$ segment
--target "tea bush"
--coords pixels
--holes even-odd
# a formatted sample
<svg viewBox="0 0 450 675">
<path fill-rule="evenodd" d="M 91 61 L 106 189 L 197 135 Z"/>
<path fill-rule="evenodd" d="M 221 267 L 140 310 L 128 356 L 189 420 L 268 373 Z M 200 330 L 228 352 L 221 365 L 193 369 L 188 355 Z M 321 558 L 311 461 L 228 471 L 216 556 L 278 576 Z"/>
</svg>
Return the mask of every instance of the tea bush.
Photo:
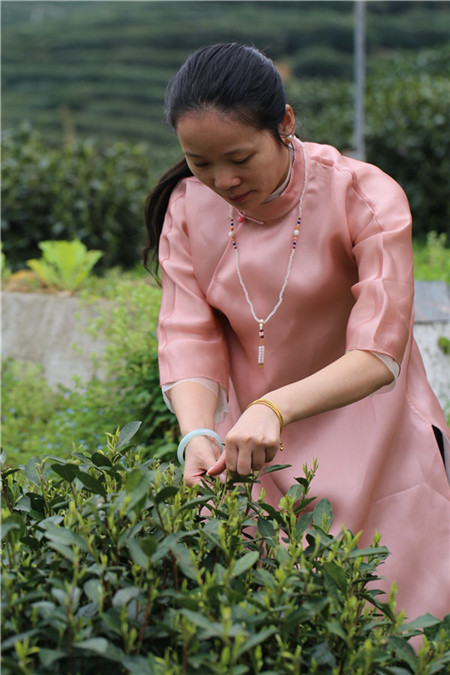
<svg viewBox="0 0 450 675">
<path fill-rule="evenodd" d="M 125 268 L 134 266 L 139 258 L 144 238 L 143 213 L 145 198 L 153 179 L 151 175 L 152 162 L 147 148 L 143 145 L 115 142 L 104 149 L 91 139 L 63 146 L 49 146 L 40 133 L 26 126 L 16 133 L 6 132 L 2 135 L 2 224 L 3 248 L 9 265 L 13 270 L 24 265 L 26 260 L 40 255 L 38 244 L 43 240 L 71 240 L 78 237 L 89 249 L 101 250 L 103 255 L 98 265 L 99 269 L 106 269 L 119 264 Z"/>
<path fill-rule="evenodd" d="M 386 673 L 443 673 L 450 660 L 450 621 L 440 622 L 429 614 L 408 625 L 394 610 L 393 595 L 384 603 L 375 589 L 378 566 L 388 553 L 376 537 L 373 546 L 359 551 L 358 536 L 343 528 L 336 537 L 329 533 L 332 516 L 329 500 L 323 499 L 313 507 L 314 498 L 309 495 L 316 467 L 308 468 L 281 500 L 278 510 L 251 495 L 252 480 L 209 481 L 190 489 L 184 485 L 179 467 L 145 459 L 131 443 L 140 423 L 134 422 L 108 438 L 104 452 L 77 449 L 67 461 L 57 457 L 34 458 L 21 468 L 4 470 L 2 501 L 3 524 L 2 577 L 3 615 L 3 674 L 42 675 L 50 673 L 169 675 L 196 673 L 231 675 L 276 675 L 308 673 L 357 674 Z M 416 653 L 407 641 L 413 635 L 423 635 L 423 643 Z"/>
</svg>

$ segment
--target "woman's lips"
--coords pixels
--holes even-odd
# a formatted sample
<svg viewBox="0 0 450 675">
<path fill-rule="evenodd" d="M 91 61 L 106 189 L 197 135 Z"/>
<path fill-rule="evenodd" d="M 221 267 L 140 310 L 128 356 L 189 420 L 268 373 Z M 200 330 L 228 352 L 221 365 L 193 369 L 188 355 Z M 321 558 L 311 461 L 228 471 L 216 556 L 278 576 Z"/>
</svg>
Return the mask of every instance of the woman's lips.
<svg viewBox="0 0 450 675">
<path fill-rule="evenodd" d="M 234 203 L 239 203 L 243 201 L 249 196 L 250 192 L 251 191 L 249 191 L 245 193 L 240 195 L 234 196 L 230 196 L 229 195 L 228 200 Z"/>
</svg>

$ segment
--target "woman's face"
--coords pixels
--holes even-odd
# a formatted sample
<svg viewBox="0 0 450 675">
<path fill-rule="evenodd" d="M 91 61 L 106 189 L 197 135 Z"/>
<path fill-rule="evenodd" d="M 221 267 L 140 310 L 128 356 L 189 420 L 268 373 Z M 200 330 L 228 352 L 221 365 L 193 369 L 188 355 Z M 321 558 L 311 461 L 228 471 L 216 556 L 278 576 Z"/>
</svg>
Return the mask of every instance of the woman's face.
<svg viewBox="0 0 450 675">
<path fill-rule="evenodd" d="M 283 182 L 287 175 L 289 167 L 289 155 L 287 147 L 275 139 L 270 130 L 261 130 L 237 120 L 233 115 L 211 110 L 186 113 L 177 122 L 176 132 L 190 169 L 199 180 L 229 203 L 239 209 L 246 209 L 258 206 Z M 286 114 L 293 120 L 291 129 L 287 128 L 286 134 L 293 131 L 295 124 L 292 111 L 288 105 Z"/>
</svg>

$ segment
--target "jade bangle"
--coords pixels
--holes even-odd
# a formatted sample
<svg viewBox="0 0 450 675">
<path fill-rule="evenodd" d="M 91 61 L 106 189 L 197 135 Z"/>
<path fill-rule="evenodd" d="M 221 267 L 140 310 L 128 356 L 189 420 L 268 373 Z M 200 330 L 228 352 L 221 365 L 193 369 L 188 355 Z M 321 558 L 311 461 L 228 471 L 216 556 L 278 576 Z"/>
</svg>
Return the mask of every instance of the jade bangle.
<svg viewBox="0 0 450 675">
<path fill-rule="evenodd" d="M 185 435 L 180 442 L 178 446 L 177 455 L 178 460 L 182 467 L 185 463 L 184 456 L 184 451 L 188 443 L 194 438 L 198 436 L 209 436 L 215 439 L 218 446 L 222 453 L 222 448 L 223 444 L 222 440 L 218 433 L 213 430 L 204 428 L 200 428 L 192 431 Z"/>
</svg>

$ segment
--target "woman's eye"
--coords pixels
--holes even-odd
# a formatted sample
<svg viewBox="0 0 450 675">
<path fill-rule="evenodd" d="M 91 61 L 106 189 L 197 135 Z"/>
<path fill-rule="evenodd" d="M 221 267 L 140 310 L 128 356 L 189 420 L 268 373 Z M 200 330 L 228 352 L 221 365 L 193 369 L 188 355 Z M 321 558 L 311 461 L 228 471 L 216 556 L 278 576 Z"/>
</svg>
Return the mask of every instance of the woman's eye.
<svg viewBox="0 0 450 675">
<path fill-rule="evenodd" d="M 234 160 L 234 164 L 241 165 L 247 162 L 251 157 L 252 156 L 249 156 L 242 159 L 236 160 Z"/>
</svg>

